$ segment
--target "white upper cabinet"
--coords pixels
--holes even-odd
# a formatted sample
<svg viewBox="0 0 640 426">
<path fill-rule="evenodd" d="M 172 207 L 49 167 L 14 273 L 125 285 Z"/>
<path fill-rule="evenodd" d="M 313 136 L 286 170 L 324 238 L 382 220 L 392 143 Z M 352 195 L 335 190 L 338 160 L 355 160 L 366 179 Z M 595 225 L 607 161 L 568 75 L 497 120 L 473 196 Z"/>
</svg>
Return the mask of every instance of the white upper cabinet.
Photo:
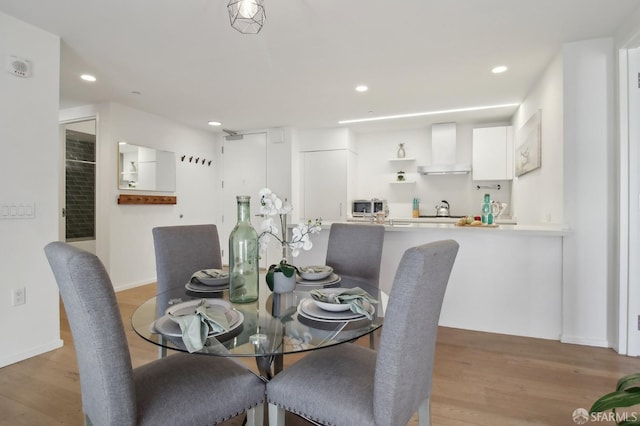
<svg viewBox="0 0 640 426">
<path fill-rule="evenodd" d="M 473 129 L 472 155 L 472 180 L 513 180 L 513 131 L 511 126 L 479 128 Z"/>
</svg>

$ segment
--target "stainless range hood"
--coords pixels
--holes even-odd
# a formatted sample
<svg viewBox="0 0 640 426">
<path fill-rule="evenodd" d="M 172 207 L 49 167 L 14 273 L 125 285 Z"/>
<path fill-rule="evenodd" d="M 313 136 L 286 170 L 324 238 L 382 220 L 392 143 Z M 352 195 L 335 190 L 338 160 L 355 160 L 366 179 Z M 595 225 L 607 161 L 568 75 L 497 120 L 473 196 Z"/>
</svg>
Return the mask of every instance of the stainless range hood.
<svg viewBox="0 0 640 426">
<path fill-rule="evenodd" d="M 430 165 L 418 166 L 418 172 L 422 174 L 429 175 L 462 174 L 468 174 L 471 169 L 470 164 L 456 163 L 456 123 L 441 123 L 432 125 L 432 162 Z"/>
</svg>

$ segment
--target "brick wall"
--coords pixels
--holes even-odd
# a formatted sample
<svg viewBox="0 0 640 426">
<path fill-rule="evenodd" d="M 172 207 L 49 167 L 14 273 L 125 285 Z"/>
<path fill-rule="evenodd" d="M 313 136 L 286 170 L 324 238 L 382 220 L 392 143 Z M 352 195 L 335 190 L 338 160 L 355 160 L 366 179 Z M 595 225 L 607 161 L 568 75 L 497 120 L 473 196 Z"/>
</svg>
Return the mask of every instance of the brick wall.
<svg viewBox="0 0 640 426">
<path fill-rule="evenodd" d="M 66 141 L 66 236 L 66 240 L 95 239 L 95 136 L 78 132 L 68 131 Z"/>
</svg>

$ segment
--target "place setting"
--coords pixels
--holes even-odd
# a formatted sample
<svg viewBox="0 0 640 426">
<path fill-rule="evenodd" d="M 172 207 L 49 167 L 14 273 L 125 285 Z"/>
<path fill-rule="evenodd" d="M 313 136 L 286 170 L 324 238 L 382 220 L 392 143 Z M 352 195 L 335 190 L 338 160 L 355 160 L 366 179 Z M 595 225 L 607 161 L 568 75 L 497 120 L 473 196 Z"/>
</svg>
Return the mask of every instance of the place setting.
<svg viewBox="0 0 640 426">
<path fill-rule="evenodd" d="M 229 273 L 220 269 L 204 269 L 194 272 L 189 281 L 185 285 L 185 290 L 195 293 L 219 293 L 229 288 Z"/>
<path fill-rule="evenodd" d="M 301 300 L 297 308 L 298 316 L 313 321 L 332 323 L 337 323 L 365 320 L 372 320 L 376 310 L 374 305 L 379 302 L 363 289 L 356 287 L 354 288 L 332 288 L 314 289 L 309 292 L 310 296 Z"/>
<path fill-rule="evenodd" d="M 207 339 L 212 337 L 222 340 L 235 335 L 240 332 L 244 319 L 244 315 L 233 308 L 229 302 L 218 298 L 202 298 L 174 304 L 167 309 L 164 315 L 154 321 L 149 328 L 152 333 L 159 333 L 170 338 L 180 338 L 189 352 L 195 352 L 201 350 L 206 344 Z"/>
<path fill-rule="evenodd" d="M 341 277 L 337 274 L 333 272 L 333 268 L 326 265 L 311 265 L 307 266 L 297 267 L 296 283 L 299 286 L 329 287 L 337 284 L 341 281 Z"/>
</svg>

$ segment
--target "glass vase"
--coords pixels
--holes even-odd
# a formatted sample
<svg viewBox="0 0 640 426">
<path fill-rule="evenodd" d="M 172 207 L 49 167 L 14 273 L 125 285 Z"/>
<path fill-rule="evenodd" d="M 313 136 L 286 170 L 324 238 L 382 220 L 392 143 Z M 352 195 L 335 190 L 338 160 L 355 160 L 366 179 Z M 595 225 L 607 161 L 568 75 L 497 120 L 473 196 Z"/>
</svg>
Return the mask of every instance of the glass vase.
<svg viewBox="0 0 640 426">
<path fill-rule="evenodd" d="M 405 158 L 406 154 L 404 147 L 404 143 L 400 143 L 397 152 L 397 158 Z"/>
<path fill-rule="evenodd" d="M 258 300 L 259 269 L 258 256 L 258 236 L 250 221 L 250 196 L 237 196 L 237 223 L 230 235 L 229 240 L 229 276 L 230 280 L 229 285 L 229 298 L 232 303 L 249 303 Z"/>
</svg>

